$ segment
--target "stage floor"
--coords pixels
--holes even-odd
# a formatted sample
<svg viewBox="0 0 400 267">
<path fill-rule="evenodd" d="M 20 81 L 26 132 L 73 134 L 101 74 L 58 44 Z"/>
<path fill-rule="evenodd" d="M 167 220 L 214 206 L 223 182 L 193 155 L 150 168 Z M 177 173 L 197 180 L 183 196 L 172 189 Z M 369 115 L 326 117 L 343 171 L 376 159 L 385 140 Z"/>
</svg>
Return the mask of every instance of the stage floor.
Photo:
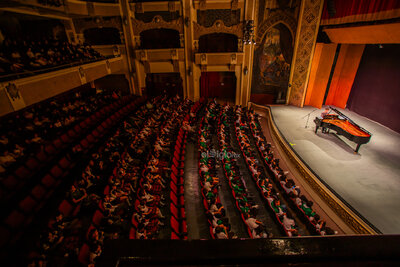
<svg viewBox="0 0 400 267">
<path fill-rule="evenodd" d="M 315 127 L 314 118 L 322 113 L 323 109 L 319 110 L 308 106 L 301 108 L 290 106 L 272 106 L 272 112 L 273 118 L 279 130 L 296 152 L 311 169 L 343 199 L 379 230 L 385 234 L 400 234 L 400 134 L 393 131 L 388 128 L 348 110 L 337 109 L 362 127 L 372 133 L 370 142 L 361 146 L 358 154 L 353 154 L 356 144 L 341 136 L 337 137 L 332 130 L 330 134 L 323 134 L 320 129 L 315 135 Z M 307 113 L 314 111 L 310 116 L 306 129 Z"/>
</svg>

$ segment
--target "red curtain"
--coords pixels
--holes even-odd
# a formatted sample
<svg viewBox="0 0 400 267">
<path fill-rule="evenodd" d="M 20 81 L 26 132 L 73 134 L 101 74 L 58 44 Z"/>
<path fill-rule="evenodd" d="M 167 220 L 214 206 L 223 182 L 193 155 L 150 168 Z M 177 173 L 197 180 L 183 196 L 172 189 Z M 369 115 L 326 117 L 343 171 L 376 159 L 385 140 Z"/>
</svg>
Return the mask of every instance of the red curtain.
<svg viewBox="0 0 400 267">
<path fill-rule="evenodd" d="M 341 47 L 335 68 L 331 81 L 328 95 L 325 104 L 328 105 L 333 105 L 341 108 L 345 108 L 358 68 L 361 59 L 364 51 L 365 45 L 353 45 L 343 44 Z"/>
<path fill-rule="evenodd" d="M 231 97 L 235 97 L 235 91 L 236 83 L 234 79 L 234 73 L 230 74 L 231 73 L 211 72 L 202 72 L 200 82 L 200 96 L 208 98 L 219 97 L 227 98 Z"/>
<path fill-rule="evenodd" d="M 360 21 L 380 20 L 384 19 L 388 19 L 397 17 L 400 11 L 400 0 L 332 0 L 327 0 L 324 4 L 324 9 L 323 9 L 321 25 L 335 24 L 348 23 Z M 329 11 L 329 2 L 334 2 L 334 8 L 336 12 L 334 16 L 330 16 Z"/>
</svg>

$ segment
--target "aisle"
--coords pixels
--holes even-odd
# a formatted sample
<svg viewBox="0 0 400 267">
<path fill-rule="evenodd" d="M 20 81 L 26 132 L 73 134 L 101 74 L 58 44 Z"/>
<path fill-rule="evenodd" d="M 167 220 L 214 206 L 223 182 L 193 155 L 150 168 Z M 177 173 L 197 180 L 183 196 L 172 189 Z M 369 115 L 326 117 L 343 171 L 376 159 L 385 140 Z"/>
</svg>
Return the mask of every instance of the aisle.
<svg viewBox="0 0 400 267">
<path fill-rule="evenodd" d="M 209 228 L 208 222 L 205 213 L 204 207 L 202 201 L 202 197 L 200 191 L 200 187 L 198 169 L 198 151 L 196 145 L 190 142 L 188 142 L 186 146 L 186 150 L 184 174 L 184 190 L 185 208 L 188 231 L 188 240 L 197 239 L 210 239 Z"/>
</svg>

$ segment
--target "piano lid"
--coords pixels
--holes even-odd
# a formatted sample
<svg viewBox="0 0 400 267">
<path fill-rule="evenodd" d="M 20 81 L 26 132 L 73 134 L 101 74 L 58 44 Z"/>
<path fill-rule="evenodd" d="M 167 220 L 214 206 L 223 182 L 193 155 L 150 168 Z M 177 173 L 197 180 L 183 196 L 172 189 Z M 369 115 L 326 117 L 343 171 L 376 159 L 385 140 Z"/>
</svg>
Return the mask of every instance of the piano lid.
<svg viewBox="0 0 400 267">
<path fill-rule="evenodd" d="M 335 108 L 334 108 L 330 106 L 329 108 L 336 112 L 338 114 L 342 117 L 347 120 L 352 124 L 356 126 L 366 133 L 370 135 L 371 137 L 372 135 L 372 133 L 371 133 L 362 127 L 357 124 L 348 117 Z"/>
</svg>

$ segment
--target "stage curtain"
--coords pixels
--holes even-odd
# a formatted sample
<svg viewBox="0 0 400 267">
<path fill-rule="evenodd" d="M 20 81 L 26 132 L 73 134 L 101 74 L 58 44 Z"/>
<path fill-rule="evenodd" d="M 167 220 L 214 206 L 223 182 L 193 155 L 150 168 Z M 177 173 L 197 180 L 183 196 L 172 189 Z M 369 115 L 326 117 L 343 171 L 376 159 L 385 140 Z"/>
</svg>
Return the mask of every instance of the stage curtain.
<svg viewBox="0 0 400 267">
<path fill-rule="evenodd" d="M 400 1 L 396 0 L 328 0 L 324 2 L 324 7 L 322 15 L 321 25 L 329 25 L 350 23 L 368 21 L 384 20 L 396 18 L 400 17 Z M 334 1 L 334 8 L 336 12 L 331 18 L 328 6 L 330 1 Z"/>
<path fill-rule="evenodd" d="M 341 108 L 345 108 L 358 68 L 365 46 L 366 45 L 349 45 L 345 44 L 341 46 L 341 47 L 331 82 L 328 95 L 325 104 L 328 105 L 333 105 Z"/>
<path fill-rule="evenodd" d="M 324 29 L 330 40 L 334 43 L 361 44 L 389 44 L 400 43 L 400 23 L 391 23 L 389 24 L 384 24 L 363 26 L 353 27 L 344 27 L 338 28 Z"/>
<path fill-rule="evenodd" d="M 375 45 L 367 45 L 356 76 L 347 104 L 347 108 L 357 113 L 380 123 L 400 133 L 400 111 L 399 107 L 400 93 L 400 60 L 400 44 L 393 44 L 391 45 L 385 45 L 381 48 Z"/>
<path fill-rule="evenodd" d="M 335 55 L 337 44 L 329 44 L 317 43 L 314 52 L 313 60 L 312 62 L 309 81 L 308 83 L 305 101 L 304 105 L 310 105 L 318 108 L 322 107 L 324 97 L 332 66 Z"/>
</svg>

